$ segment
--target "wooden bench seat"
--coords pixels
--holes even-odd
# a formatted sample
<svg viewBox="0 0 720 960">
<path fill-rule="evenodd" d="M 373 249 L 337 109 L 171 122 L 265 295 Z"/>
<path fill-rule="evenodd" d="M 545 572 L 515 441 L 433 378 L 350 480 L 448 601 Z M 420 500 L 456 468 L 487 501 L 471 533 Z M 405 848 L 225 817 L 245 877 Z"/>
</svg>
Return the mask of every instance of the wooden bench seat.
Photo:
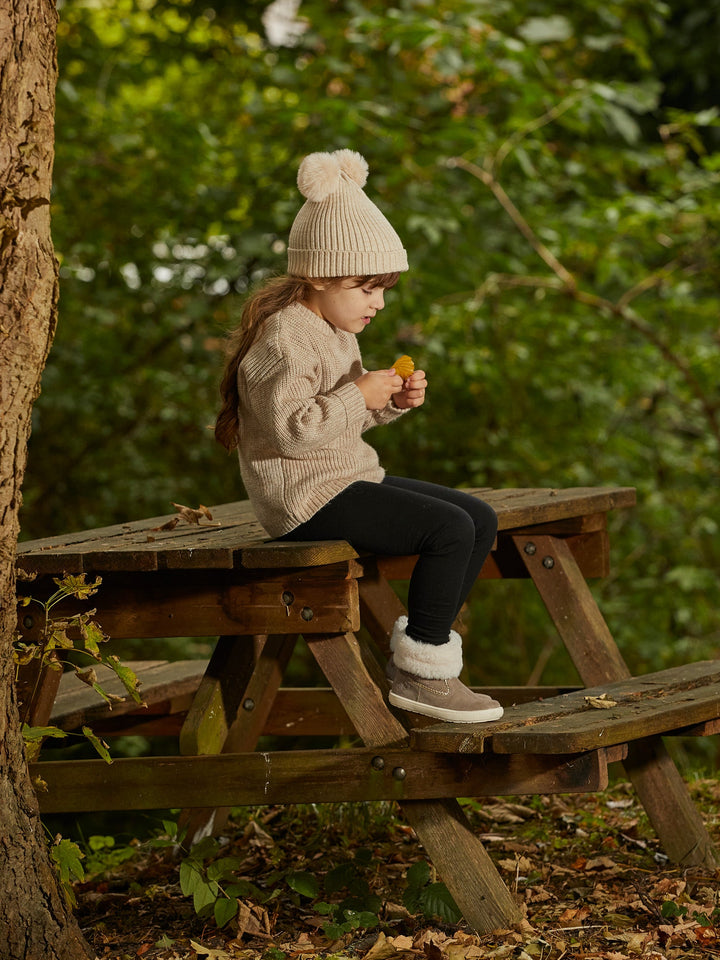
<svg viewBox="0 0 720 960">
<path fill-rule="evenodd" d="M 134 722 L 144 722 L 151 716 L 169 716 L 187 712 L 207 666 L 207 660 L 187 660 L 171 662 L 160 660 L 127 662 L 139 678 L 144 705 L 140 707 L 127 695 L 124 686 L 111 668 L 97 664 L 95 670 L 100 686 L 110 695 L 126 697 L 123 701 L 109 706 L 94 689 L 79 681 L 73 671 L 62 674 L 48 722 L 68 732 L 87 724 L 103 734 L 105 724 L 117 727 L 122 732 L 129 732 Z"/>
<path fill-rule="evenodd" d="M 66 731 L 79 730 L 84 724 L 106 737 L 128 735 L 178 735 L 194 696 L 207 669 L 208 660 L 177 661 L 129 661 L 125 664 L 134 671 L 140 682 L 140 691 L 144 705 L 140 706 L 129 698 L 111 707 L 92 689 L 78 680 L 73 672 L 66 672 L 61 679 L 48 722 Z M 332 688 L 324 687 L 285 687 L 279 689 L 271 712 L 263 728 L 263 734 L 274 736 L 346 736 L 355 733 L 354 727 Z M 529 686 L 475 687 L 475 691 L 495 697 L 505 706 L 546 700 L 578 689 L 576 686 Z M 108 694 L 123 695 L 125 691 L 116 675 L 107 667 L 96 665 L 97 680 Z"/>
<path fill-rule="evenodd" d="M 699 662 L 572 692 L 539 702 L 511 706 L 500 721 L 482 724 L 435 724 L 411 731 L 411 745 L 420 750 L 472 754 L 490 751 L 499 754 L 572 754 L 624 744 L 651 736 L 680 732 L 706 735 L 718 732 L 720 727 L 720 660 Z"/>
</svg>

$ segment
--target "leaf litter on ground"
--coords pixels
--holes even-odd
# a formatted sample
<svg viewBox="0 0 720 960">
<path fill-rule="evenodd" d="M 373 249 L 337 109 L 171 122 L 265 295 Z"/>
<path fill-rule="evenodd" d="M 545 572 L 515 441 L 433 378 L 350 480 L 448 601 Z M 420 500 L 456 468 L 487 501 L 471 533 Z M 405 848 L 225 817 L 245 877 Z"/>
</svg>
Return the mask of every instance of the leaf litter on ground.
<svg viewBox="0 0 720 960">
<path fill-rule="evenodd" d="M 520 927 L 477 936 L 463 921 L 453 924 L 403 907 L 408 870 L 425 856 L 415 836 L 393 804 L 267 807 L 237 810 L 220 842 L 218 856 L 238 858 L 237 880 L 247 890 L 231 923 L 219 930 L 210 919 L 199 918 L 178 885 L 179 861 L 170 848 L 135 841 L 136 853 L 75 884 L 79 921 L 99 960 L 142 957 L 152 960 L 331 960 L 570 960 L 577 957 L 598 960 L 683 960 L 720 957 L 720 871 L 674 866 L 667 861 L 629 784 L 618 783 L 599 794 L 463 802 L 466 813 L 525 915 Z M 321 880 L 350 862 L 360 849 L 372 853 L 362 860 L 367 869 L 360 879 L 378 907 L 375 927 L 351 929 L 334 938 L 327 936 L 320 904 L 294 892 L 286 878 L 308 873 Z M 720 846 L 720 783 L 712 778 L 691 782 L 690 789 L 714 841 Z M 339 889 L 336 900 L 348 893 Z"/>
</svg>

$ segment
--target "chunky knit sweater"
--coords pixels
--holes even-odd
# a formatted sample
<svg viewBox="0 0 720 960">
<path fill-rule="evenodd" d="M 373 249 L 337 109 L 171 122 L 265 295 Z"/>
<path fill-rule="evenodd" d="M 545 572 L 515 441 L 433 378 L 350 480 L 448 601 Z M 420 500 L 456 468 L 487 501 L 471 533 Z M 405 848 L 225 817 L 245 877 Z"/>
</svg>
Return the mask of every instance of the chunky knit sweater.
<svg viewBox="0 0 720 960">
<path fill-rule="evenodd" d="M 257 338 L 241 362 L 238 374 L 239 398 L 239 460 L 244 485 L 260 522 L 271 536 L 281 536 L 312 517 L 326 503 L 356 480 L 380 482 L 384 475 L 376 451 L 362 439 L 362 432 L 375 425 L 390 422 L 404 413 L 391 402 L 382 411 L 367 411 L 362 393 L 353 381 L 364 373 L 356 336 L 333 326 L 297 302 L 268 318 Z"/>
</svg>

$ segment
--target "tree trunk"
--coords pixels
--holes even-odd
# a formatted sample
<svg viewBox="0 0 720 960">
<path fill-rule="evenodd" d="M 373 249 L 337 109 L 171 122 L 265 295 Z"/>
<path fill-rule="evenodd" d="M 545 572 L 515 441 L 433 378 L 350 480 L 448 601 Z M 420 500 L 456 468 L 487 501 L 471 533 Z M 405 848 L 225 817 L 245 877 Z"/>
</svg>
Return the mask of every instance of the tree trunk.
<svg viewBox="0 0 720 960">
<path fill-rule="evenodd" d="M 27 772 L 16 702 L 11 640 L 15 624 L 15 556 L 32 405 L 40 390 L 40 379 L 54 335 L 57 315 L 57 268 L 51 240 L 49 208 L 52 170 L 55 86 L 57 72 L 55 39 L 57 16 L 52 0 L 16 0 L 0 7 L 0 904 L 0 941 L 3 960 L 78 960 L 92 955 L 58 885 L 39 818 L 36 797 Z"/>
</svg>

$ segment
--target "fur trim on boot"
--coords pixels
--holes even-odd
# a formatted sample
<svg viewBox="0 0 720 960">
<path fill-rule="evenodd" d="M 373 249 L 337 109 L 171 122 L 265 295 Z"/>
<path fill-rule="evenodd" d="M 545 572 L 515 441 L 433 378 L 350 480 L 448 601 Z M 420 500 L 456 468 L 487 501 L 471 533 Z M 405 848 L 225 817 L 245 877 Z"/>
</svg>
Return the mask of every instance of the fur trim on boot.
<svg viewBox="0 0 720 960">
<path fill-rule="evenodd" d="M 449 679 L 458 677 L 462 669 L 462 644 L 461 637 L 455 631 L 451 631 L 449 641 L 439 646 L 414 640 L 406 634 L 407 617 L 400 617 L 394 626 L 391 642 L 394 664 L 400 670 L 425 679 Z"/>
<path fill-rule="evenodd" d="M 402 615 L 397 620 L 394 625 L 390 640 L 390 650 L 393 655 L 395 651 L 400 637 L 405 635 L 408 619 L 407 615 Z"/>
</svg>

